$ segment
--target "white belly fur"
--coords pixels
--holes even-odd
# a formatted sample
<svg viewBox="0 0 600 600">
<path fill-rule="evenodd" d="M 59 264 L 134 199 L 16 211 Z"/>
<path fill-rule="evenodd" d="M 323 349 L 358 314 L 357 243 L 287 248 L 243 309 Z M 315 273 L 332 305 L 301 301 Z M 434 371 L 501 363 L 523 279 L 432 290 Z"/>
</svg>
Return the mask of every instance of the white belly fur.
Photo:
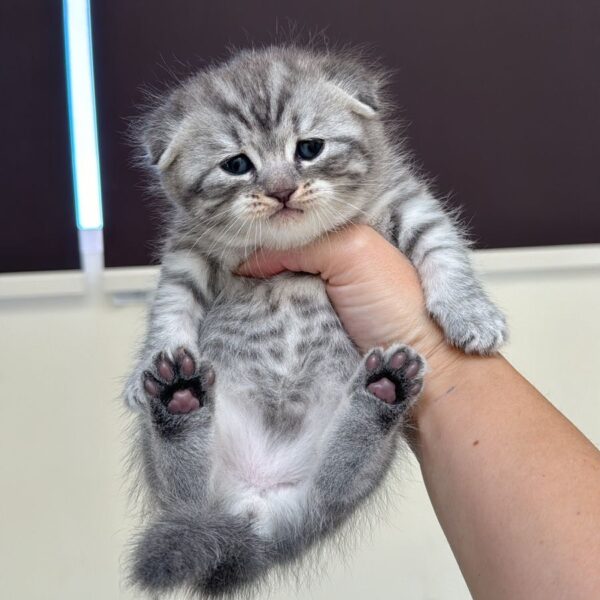
<svg viewBox="0 0 600 600">
<path fill-rule="evenodd" d="M 297 436 L 278 435 L 266 429 L 255 406 L 243 402 L 243 389 L 226 381 L 217 387 L 218 406 L 215 412 L 214 449 L 215 453 L 211 481 L 211 492 L 234 514 L 251 516 L 260 535 L 271 536 L 280 523 L 297 524 L 304 513 L 308 490 L 318 464 L 326 431 L 344 395 L 338 384 L 337 390 L 322 389 L 322 396 L 307 415 L 301 432 Z"/>
</svg>

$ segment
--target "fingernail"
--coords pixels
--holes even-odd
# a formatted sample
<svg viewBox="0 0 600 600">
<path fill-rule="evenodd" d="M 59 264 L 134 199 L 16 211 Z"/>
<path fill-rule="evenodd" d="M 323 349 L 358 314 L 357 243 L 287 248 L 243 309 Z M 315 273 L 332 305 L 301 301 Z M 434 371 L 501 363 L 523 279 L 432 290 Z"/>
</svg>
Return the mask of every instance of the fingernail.
<svg viewBox="0 0 600 600">
<path fill-rule="evenodd" d="M 233 272 L 234 274 L 242 276 L 248 276 L 250 272 L 249 269 L 248 264 L 245 262 L 238 266 Z"/>
</svg>

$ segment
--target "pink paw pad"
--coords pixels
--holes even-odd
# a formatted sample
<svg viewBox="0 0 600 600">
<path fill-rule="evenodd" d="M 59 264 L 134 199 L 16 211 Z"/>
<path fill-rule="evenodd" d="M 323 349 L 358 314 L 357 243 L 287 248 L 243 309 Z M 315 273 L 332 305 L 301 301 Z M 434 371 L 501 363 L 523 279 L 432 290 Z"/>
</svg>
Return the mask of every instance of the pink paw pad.
<svg viewBox="0 0 600 600">
<path fill-rule="evenodd" d="M 174 414 L 187 414 L 200 408 L 200 401 L 192 393 L 190 389 L 182 389 L 174 392 L 173 397 L 167 405 L 167 410 Z"/>
<path fill-rule="evenodd" d="M 168 383 L 172 382 L 175 376 L 175 372 L 174 368 L 171 363 L 164 359 L 163 359 L 158 362 L 157 368 L 158 372 L 163 379 Z"/>
<path fill-rule="evenodd" d="M 393 404 L 396 400 L 396 389 L 395 384 L 386 377 L 385 377 L 372 383 L 367 386 L 367 389 L 378 398 L 386 403 Z"/>
<path fill-rule="evenodd" d="M 368 371 L 374 371 L 380 368 L 382 364 L 382 361 L 379 355 L 375 354 L 371 354 L 366 360 L 366 367 Z"/>
<path fill-rule="evenodd" d="M 194 375 L 195 371 L 195 364 L 193 360 L 184 350 L 179 350 L 177 357 L 180 373 L 186 378 L 190 378 Z"/>
</svg>

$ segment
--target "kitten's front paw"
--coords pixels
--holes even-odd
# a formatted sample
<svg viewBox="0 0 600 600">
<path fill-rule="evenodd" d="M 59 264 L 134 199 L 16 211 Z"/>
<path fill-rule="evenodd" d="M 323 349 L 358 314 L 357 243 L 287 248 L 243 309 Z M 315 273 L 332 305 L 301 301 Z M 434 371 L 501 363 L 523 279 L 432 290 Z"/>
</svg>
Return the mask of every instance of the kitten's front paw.
<svg viewBox="0 0 600 600">
<path fill-rule="evenodd" d="M 410 347 L 405 345 L 394 345 L 385 352 L 379 349 L 371 350 L 365 358 L 363 364 L 364 369 L 362 384 L 369 393 L 388 405 L 399 408 L 403 412 L 411 406 L 418 396 L 423 386 L 423 376 L 425 368 L 424 360 Z"/>
<path fill-rule="evenodd" d="M 214 369 L 208 364 L 198 364 L 187 350 L 182 348 L 175 352 L 172 358 L 166 353 L 159 353 L 153 360 L 149 368 L 142 375 L 144 392 L 149 400 L 158 400 L 170 414 L 187 414 L 196 410 L 202 406 L 207 392 L 213 386 L 215 379 Z"/>
<path fill-rule="evenodd" d="M 468 353 L 487 355 L 497 352 L 507 339 L 508 333 L 506 319 L 499 309 L 487 298 L 478 296 L 474 298 L 468 298 L 451 308 L 441 304 L 433 304 L 430 308 L 430 312 L 443 329 L 446 337 L 450 343 Z"/>
</svg>

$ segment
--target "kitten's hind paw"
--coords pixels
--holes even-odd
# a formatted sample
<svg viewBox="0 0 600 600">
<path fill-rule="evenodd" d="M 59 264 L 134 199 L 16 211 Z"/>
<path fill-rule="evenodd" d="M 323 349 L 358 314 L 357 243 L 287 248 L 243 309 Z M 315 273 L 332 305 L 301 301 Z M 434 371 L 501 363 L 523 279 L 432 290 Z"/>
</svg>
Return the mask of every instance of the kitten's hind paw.
<svg viewBox="0 0 600 600">
<path fill-rule="evenodd" d="M 185 530 L 177 526 L 179 524 L 166 522 L 155 525 L 148 529 L 138 541 L 131 567 L 130 579 L 133 584 L 148 592 L 169 592 L 183 584 L 186 580 L 190 580 L 196 568 L 196 562 L 192 553 L 185 545 L 186 539 Z"/>
<path fill-rule="evenodd" d="M 159 353 L 152 362 L 151 368 L 145 371 L 143 375 L 143 384 L 144 390 L 149 399 L 158 400 L 169 413 L 177 415 L 188 414 L 200 408 L 203 404 L 208 390 L 214 385 L 215 375 L 213 368 L 209 364 L 199 365 L 185 349 L 179 349 L 171 359 L 166 353 Z"/>
<path fill-rule="evenodd" d="M 267 566 L 264 542 L 257 537 L 251 522 L 222 513 L 160 515 L 160 519 L 148 527 L 136 540 L 131 558 L 129 578 L 131 583 L 140 589 L 157 595 L 182 590 L 187 597 L 213 598 L 232 595 L 236 591 L 258 578 Z"/>
<path fill-rule="evenodd" d="M 379 349 L 372 349 L 364 359 L 364 380 L 363 384 L 368 392 L 383 402 L 391 406 L 399 408 L 402 412 L 409 408 L 418 396 L 423 386 L 423 376 L 425 368 L 424 360 L 411 348 L 405 345 L 394 345 L 385 352 Z"/>
</svg>

